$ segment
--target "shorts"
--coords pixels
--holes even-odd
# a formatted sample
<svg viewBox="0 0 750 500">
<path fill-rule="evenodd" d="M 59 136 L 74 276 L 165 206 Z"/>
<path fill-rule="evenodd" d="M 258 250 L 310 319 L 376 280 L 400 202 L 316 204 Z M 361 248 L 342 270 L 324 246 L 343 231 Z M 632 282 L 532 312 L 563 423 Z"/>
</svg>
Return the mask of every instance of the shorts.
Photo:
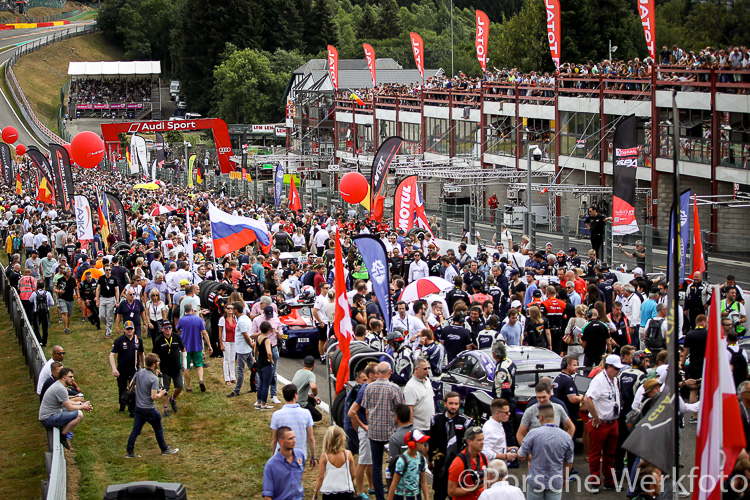
<svg viewBox="0 0 750 500">
<path fill-rule="evenodd" d="M 164 389 L 169 391 L 171 384 L 173 381 L 175 389 L 181 389 L 184 387 L 183 376 L 181 372 L 178 372 L 177 376 L 173 377 L 167 374 L 162 372 L 162 384 Z"/>
<path fill-rule="evenodd" d="M 187 365 L 188 369 L 192 367 L 196 368 L 203 367 L 203 351 L 198 351 L 196 352 L 187 352 Z"/>
<path fill-rule="evenodd" d="M 367 431 L 360 427 L 358 430 L 359 444 L 359 448 L 358 465 L 372 465 L 372 458 L 370 444 L 369 439 L 367 435 Z"/>
<path fill-rule="evenodd" d="M 72 315 L 74 310 L 73 308 L 74 306 L 74 302 L 72 301 L 68 301 L 61 299 L 58 298 L 58 306 L 61 314 L 67 314 Z"/>
<path fill-rule="evenodd" d="M 54 414 L 50 416 L 40 423 L 46 428 L 63 427 L 69 423 L 77 418 L 79 414 L 79 410 L 75 410 L 71 411 L 63 410 L 62 412 Z"/>
</svg>

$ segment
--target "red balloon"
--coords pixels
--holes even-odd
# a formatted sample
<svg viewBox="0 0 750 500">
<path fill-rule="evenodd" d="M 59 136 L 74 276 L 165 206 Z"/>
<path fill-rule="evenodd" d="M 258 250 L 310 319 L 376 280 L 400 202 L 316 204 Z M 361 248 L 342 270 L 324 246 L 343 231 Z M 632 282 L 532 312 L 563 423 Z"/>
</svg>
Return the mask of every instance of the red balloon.
<svg viewBox="0 0 750 500">
<path fill-rule="evenodd" d="M 95 168 L 100 162 L 104 155 L 104 144 L 102 140 L 96 133 L 89 131 L 84 131 L 77 134 L 73 139 L 70 145 L 70 155 L 72 160 L 81 167 L 88 168 Z"/>
<path fill-rule="evenodd" d="M 351 204 L 357 204 L 364 200 L 368 193 L 368 184 L 366 178 L 360 172 L 349 172 L 343 176 L 339 184 L 339 189 L 341 193 L 343 200 Z"/>
<path fill-rule="evenodd" d="M 26 153 L 27 149 L 24 144 L 18 144 L 15 149 L 16 153 L 18 156 L 22 156 Z"/>
<path fill-rule="evenodd" d="M 6 126 L 2 131 L 2 137 L 3 141 L 9 144 L 15 143 L 18 138 L 18 133 L 15 128 L 11 126 Z"/>
</svg>

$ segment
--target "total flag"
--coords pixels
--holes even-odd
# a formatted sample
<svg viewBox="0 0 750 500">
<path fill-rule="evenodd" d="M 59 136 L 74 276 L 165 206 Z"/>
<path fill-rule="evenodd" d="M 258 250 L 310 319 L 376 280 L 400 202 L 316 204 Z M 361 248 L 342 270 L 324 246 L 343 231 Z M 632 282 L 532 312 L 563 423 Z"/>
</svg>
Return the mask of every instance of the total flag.
<svg viewBox="0 0 750 500">
<path fill-rule="evenodd" d="M 372 286 L 372 290 L 377 299 L 377 304 L 381 311 L 384 321 L 385 332 L 391 332 L 392 302 L 389 286 L 390 281 L 389 272 L 388 257 L 387 252 L 383 243 L 380 239 L 372 235 L 359 235 L 353 239 L 368 271 Z"/>
<path fill-rule="evenodd" d="M 351 313 L 347 294 L 342 251 L 341 242 L 339 235 L 339 229 L 336 228 L 334 277 L 335 299 L 334 332 L 338 341 L 338 347 L 342 354 L 336 378 L 336 392 L 337 394 L 343 390 L 349 378 L 350 342 L 353 337 L 353 330 L 351 322 Z"/>
<path fill-rule="evenodd" d="M 187 186 L 189 187 L 193 187 L 193 174 L 195 163 L 197 156 L 195 153 L 191 153 L 189 157 L 188 164 L 188 181 Z"/>
<path fill-rule="evenodd" d="M 727 340 L 722 337 L 720 304 L 720 300 L 713 300 L 709 312 L 709 323 L 700 393 L 701 404 L 697 431 L 696 450 L 696 465 L 698 470 L 694 475 L 693 500 L 720 500 L 722 496 L 722 485 L 734 467 L 737 457 L 746 444 L 742 418 L 740 414 L 736 389 L 727 353 Z M 719 286 L 713 286 L 712 296 L 716 298 L 721 297 Z"/>
<path fill-rule="evenodd" d="M 16 194 L 20 196 L 24 195 L 23 194 L 22 183 L 20 174 L 19 170 L 16 174 Z"/>
<path fill-rule="evenodd" d="M 327 50 L 328 66 L 329 74 L 334 90 L 338 90 L 339 83 L 338 72 L 338 60 L 339 56 L 336 48 L 332 45 L 328 45 Z"/>
<path fill-rule="evenodd" d="M 476 12 L 476 32 L 475 45 L 477 58 L 483 71 L 487 70 L 486 69 L 488 44 L 489 28 L 489 20 L 487 14 L 482 11 L 478 10 Z"/>
<path fill-rule="evenodd" d="M 559 0 L 545 0 L 546 14 L 547 20 L 548 40 L 552 59 L 556 67 L 559 68 L 560 64 L 560 52 L 561 30 L 561 9 Z"/>
<path fill-rule="evenodd" d="M 397 136 L 393 136 L 386 139 L 379 147 L 374 157 L 371 171 L 370 188 L 370 195 L 372 200 L 371 217 L 379 222 L 382 222 L 385 196 L 382 194 L 389 168 L 391 163 L 398 152 L 403 142 L 402 138 Z"/>
<path fill-rule="evenodd" d="M 254 242 L 258 241 L 265 254 L 269 253 L 271 249 L 271 238 L 265 222 L 247 217 L 236 216 L 221 210 L 209 201 L 209 216 L 215 257 L 221 257 Z"/>
<path fill-rule="evenodd" d="M 289 206 L 290 210 L 298 211 L 302 209 L 302 206 L 300 198 L 293 175 L 290 175 L 290 183 Z"/>
<path fill-rule="evenodd" d="M 352 91 L 350 95 L 350 98 L 355 101 L 358 105 L 363 106 L 365 105 L 365 103 L 356 93 Z"/>
<path fill-rule="evenodd" d="M 656 62 L 655 41 L 655 4 L 654 0 L 638 0 L 638 8 L 639 14 L 643 27 L 646 44 L 651 58 Z"/>
<path fill-rule="evenodd" d="M 418 70 L 423 81 L 424 81 L 424 44 L 422 39 L 420 35 L 412 32 L 410 35 L 411 44 L 414 56 L 416 66 Z"/>
<path fill-rule="evenodd" d="M 376 86 L 376 60 L 374 50 L 370 44 L 363 43 L 363 47 L 366 59 L 371 76 L 373 88 Z"/>
<path fill-rule="evenodd" d="M 693 273 L 698 272 L 705 273 L 706 268 L 705 257 L 703 251 L 699 217 L 697 202 L 697 195 L 694 199 L 693 214 L 693 247 L 692 251 L 693 259 Z"/>
</svg>

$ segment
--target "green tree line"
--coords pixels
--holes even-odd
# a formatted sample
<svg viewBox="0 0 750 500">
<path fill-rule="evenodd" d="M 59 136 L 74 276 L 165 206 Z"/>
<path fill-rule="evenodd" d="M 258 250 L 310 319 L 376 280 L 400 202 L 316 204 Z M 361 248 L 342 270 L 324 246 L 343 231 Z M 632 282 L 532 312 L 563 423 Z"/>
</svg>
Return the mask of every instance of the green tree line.
<svg viewBox="0 0 750 500">
<path fill-rule="evenodd" d="M 196 0 L 104 0 L 97 22 L 107 37 L 124 48 L 126 59 L 159 59 L 169 76 L 180 80 L 191 111 L 218 116 L 230 122 L 265 123 L 282 120 L 284 112 L 283 99 L 292 71 L 309 59 L 325 57 L 326 44 L 336 45 L 341 58 L 363 58 L 362 42 L 371 43 L 378 58 L 392 57 L 406 68 L 414 68 L 408 32 L 418 32 L 425 42 L 425 66 L 451 71 L 451 4 L 453 8 L 453 68 L 472 77 L 481 74 L 474 47 L 475 9 L 485 10 L 491 21 L 487 67 L 518 68 L 523 71 L 553 71 L 548 48 L 544 0 L 290 0 L 229 0 L 213 3 Z M 576 63 L 607 58 L 609 41 L 618 46 L 617 59 L 648 56 L 635 0 L 562 0 L 562 60 Z M 656 45 L 678 46 L 696 50 L 709 46 L 722 47 L 747 44 L 745 28 L 750 21 L 750 0 L 656 0 Z"/>
</svg>

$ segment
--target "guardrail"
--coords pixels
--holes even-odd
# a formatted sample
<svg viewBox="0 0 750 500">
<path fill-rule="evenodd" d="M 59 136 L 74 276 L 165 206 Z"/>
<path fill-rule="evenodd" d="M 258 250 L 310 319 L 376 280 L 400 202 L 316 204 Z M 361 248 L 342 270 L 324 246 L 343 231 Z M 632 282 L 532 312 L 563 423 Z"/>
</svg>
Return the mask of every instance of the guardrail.
<svg viewBox="0 0 750 500">
<path fill-rule="evenodd" d="M 44 143 L 52 142 L 62 145 L 67 142 L 44 125 L 37 117 L 27 99 L 13 71 L 13 66 L 20 57 L 56 42 L 73 37 L 92 33 L 98 30 L 95 24 L 86 24 L 63 30 L 27 43 L 16 48 L 5 66 L 5 78 L 15 102 L 19 104 L 19 108 L 26 122 L 31 128 L 33 133 Z"/>
<path fill-rule="evenodd" d="M 40 372 L 47 361 L 24 309 L 17 291 L 10 285 L 4 272 L 0 272 L 0 290 L 26 361 L 33 384 L 32 388 L 35 390 Z M 42 482 L 43 497 L 47 500 L 65 500 L 67 495 L 66 460 L 60 441 L 60 428 L 54 428 L 48 436 L 49 450 L 46 454 L 47 472 L 48 479 Z"/>
</svg>

